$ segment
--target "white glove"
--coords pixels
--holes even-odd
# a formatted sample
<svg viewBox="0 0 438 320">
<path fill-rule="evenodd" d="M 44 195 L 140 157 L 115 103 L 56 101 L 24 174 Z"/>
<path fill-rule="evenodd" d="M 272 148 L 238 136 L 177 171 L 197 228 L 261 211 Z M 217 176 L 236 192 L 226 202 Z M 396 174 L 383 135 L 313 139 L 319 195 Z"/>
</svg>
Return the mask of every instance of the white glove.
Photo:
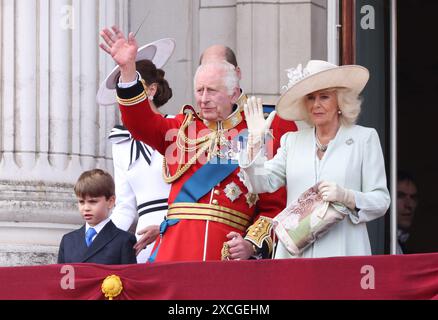
<svg viewBox="0 0 438 320">
<path fill-rule="evenodd" d="M 247 150 L 249 161 L 252 161 L 258 153 L 262 146 L 264 139 L 265 134 L 269 129 L 275 115 L 275 111 L 271 112 L 269 116 L 266 120 L 264 119 L 262 102 L 260 98 L 252 96 L 247 101 L 244 105 L 244 111 L 248 129 L 248 150 Z"/>
<path fill-rule="evenodd" d="M 244 111 L 247 124 L 248 130 L 249 135 L 253 136 L 255 139 L 263 137 L 266 132 L 268 131 L 275 116 L 275 111 L 271 112 L 269 116 L 265 121 L 263 113 L 263 107 L 261 98 L 257 98 L 253 96 L 247 99 L 247 101 L 244 105 Z"/>
<path fill-rule="evenodd" d="M 331 202 L 339 202 L 343 204 L 350 209 L 355 209 L 356 205 L 355 201 L 354 194 L 351 190 L 343 188 L 333 182 L 323 181 L 319 184 L 318 188 L 323 200 Z"/>
</svg>

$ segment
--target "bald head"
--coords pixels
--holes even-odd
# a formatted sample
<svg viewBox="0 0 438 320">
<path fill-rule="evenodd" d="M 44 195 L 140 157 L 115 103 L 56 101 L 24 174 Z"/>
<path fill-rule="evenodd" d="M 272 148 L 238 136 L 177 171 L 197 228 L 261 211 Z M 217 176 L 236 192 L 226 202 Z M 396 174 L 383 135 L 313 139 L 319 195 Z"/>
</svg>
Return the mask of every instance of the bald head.
<svg viewBox="0 0 438 320">
<path fill-rule="evenodd" d="M 241 74 L 240 69 L 237 63 L 237 60 L 234 51 L 227 46 L 215 44 L 205 49 L 201 55 L 199 65 L 204 64 L 212 62 L 218 62 L 224 60 L 233 65 L 236 69 L 237 74 L 239 79 L 241 79 Z"/>
</svg>

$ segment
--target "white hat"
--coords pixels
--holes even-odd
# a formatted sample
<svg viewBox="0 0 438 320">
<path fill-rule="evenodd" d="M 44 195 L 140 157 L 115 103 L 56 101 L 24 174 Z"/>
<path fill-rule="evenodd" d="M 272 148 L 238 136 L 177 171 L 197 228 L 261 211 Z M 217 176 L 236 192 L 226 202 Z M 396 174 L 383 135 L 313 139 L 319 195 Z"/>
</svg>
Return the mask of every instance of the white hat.
<svg viewBox="0 0 438 320">
<path fill-rule="evenodd" d="M 175 46 L 175 41 L 171 38 L 164 38 L 145 45 L 139 48 L 137 52 L 136 61 L 145 60 L 151 60 L 158 69 L 163 67 L 167 62 L 174 50 Z M 119 66 L 116 66 L 101 84 L 96 97 L 98 105 L 112 105 L 116 103 L 116 94 L 115 90 L 120 73 Z"/>
<path fill-rule="evenodd" d="M 348 88 L 359 94 L 365 86 L 369 78 L 369 71 L 364 67 L 357 65 L 348 65 L 338 66 L 322 60 L 310 60 L 303 70 L 301 63 L 295 68 L 287 69 L 288 73 L 289 83 L 286 87 L 287 91 L 282 94 L 277 103 L 276 108 L 277 114 L 282 118 L 288 120 L 305 120 L 307 117 L 307 111 L 305 106 L 302 102 L 301 98 L 310 93 L 320 90 L 330 88 Z"/>
</svg>

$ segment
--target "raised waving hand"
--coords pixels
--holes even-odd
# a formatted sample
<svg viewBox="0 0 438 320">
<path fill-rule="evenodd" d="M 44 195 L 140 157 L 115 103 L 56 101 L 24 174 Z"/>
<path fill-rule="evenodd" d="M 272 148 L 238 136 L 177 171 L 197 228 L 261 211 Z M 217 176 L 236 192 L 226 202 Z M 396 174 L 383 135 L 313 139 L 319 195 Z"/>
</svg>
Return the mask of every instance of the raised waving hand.
<svg viewBox="0 0 438 320">
<path fill-rule="evenodd" d="M 100 48 L 110 55 L 119 66 L 121 71 L 121 82 L 130 82 L 136 80 L 136 70 L 135 61 L 138 49 L 138 45 L 133 33 L 130 32 L 127 39 L 117 26 L 112 26 L 111 30 L 107 28 L 102 29 L 100 35 L 105 43 L 98 44 Z"/>
</svg>

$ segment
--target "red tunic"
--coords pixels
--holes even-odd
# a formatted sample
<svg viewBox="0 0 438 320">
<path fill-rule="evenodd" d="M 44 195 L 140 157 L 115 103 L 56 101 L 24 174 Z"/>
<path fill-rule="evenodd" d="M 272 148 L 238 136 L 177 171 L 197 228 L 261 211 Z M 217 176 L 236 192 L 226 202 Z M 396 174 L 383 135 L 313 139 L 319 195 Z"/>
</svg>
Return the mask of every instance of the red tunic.
<svg viewBox="0 0 438 320">
<path fill-rule="evenodd" d="M 187 261 L 220 260 L 223 243 L 227 241 L 226 235 L 232 231 L 238 232 L 244 235 L 246 230 L 226 223 L 211 221 L 187 219 L 180 219 L 179 223 L 168 227 L 161 240 L 160 245 L 155 261 Z M 143 141 L 165 155 L 169 170 L 172 175 L 176 173 L 179 165 L 176 155 L 177 148 L 175 143 L 177 133 L 185 118 L 185 114 L 178 114 L 174 119 L 163 118 L 152 111 L 147 100 L 142 97 L 140 82 L 134 88 L 126 89 L 118 89 L 118 93 L 123 123 L 131 133 L 134 139 Z M 211 205 L 220 210 L 229 210 L 247 215 L 250 224 L 255 221 L 261 215 L 273 218 L 286 206 L 286 195 L 284 187 L 275 193 L 259 195 L 260 199 L 254 205 L 247 202 L 248 191 L 238 176 L 239 167 L 198 200 L 199 204 Z M 177 180 L 172 183 L 169 199 L 169 207 L 173 204 L 183 185 L 205 162 L 196 161 Z M 192 139 L 201 137 L 212 132 L 212 128 L 207 127 L 202 120 L 195 116 L 193 121 L 186 131 L 188 137 Z M 242 120 L 238 123 L 226 120 L 222 122 L 229 136 L 234 136 L 247 128 L 243 112 L 235 111 L 236 117 Z M 274 144 L 278 145 L 281 134 L 291 128 L 296 129 L 294 122 L 288 122 L 292 127 L 277 125 L 276 127 Z M 241 194 L 235 199 L 229 195 L 229 187 L 234 186 Z M 186 161 L 193 156 L 194 152 L 189 155 L 185 154 Z M 276 120 L 279 124 L 284 120 L 278 119 Z M 134 103 L 125 103 L 125 101 L 134 101 Z M 147 183 L 147 176 L 144 181 Z"/>
</svg>

